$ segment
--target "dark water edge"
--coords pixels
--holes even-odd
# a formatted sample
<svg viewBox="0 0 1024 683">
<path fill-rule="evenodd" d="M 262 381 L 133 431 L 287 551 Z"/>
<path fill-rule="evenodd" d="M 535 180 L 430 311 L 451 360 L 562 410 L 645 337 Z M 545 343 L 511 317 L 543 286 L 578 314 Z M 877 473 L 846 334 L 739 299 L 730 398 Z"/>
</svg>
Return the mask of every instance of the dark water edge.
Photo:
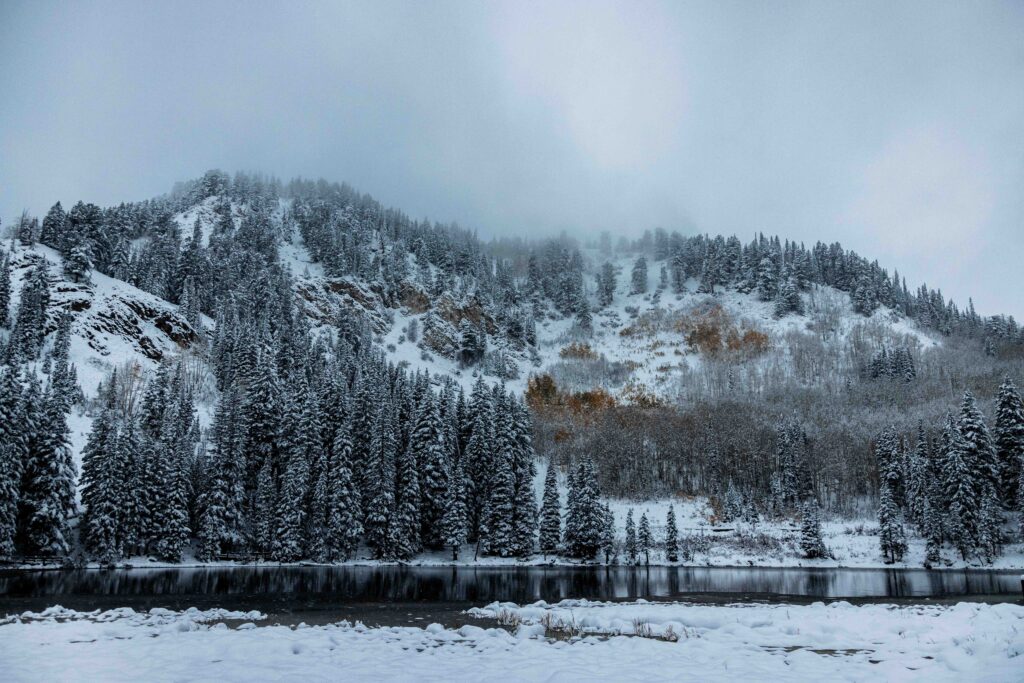
<svg viewBox="0 0 1024 683">
<path fill-rule="evenodd" d="M 79 610 L 107 609 L 117 607 L 183 609 L 189 607 L 258 610 L 292 622 L 297 614 L 308 615 L 307 623 L 359 618 L 366 623 L 444 623 L 468 607 L 498 601 L 522 603 L 568 599 L 615 600 L 688 600 L 698 602 L 804 602 L 845 599 L 855 602 L 953 602 L 963 599 L 1018 603 L 1021 599 L 1020 571 L 811 568 L 632 567 L 434 567 L 392 566 L 272 566 L 49 570 L 0 570 L 0 615 L 42 610 L 56 604 Z"/>
</svg>

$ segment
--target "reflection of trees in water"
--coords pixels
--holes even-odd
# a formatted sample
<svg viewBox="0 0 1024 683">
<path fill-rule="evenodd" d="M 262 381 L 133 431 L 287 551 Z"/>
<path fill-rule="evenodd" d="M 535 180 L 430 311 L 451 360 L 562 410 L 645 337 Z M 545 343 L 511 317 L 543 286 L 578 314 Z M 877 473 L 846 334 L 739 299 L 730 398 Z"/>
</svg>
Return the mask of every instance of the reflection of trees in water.
<svg viewBox="0 0 1024 683">
<path fill-rule="evenodd" d="M 294 600 L 320 604 L 334 602 L 465 602 L 481 604 L 497 600 L 524 603 L 542 599 L 552 603 L 565 598 L 600 599 L 662 597 L 692 593 L 750 593 L 832 597 L 891 597 L 1016 593 L 1019 587 L 1016 572 L 834 569 L 780 568 L 634 567 L 410 567 L 406 566 L 350 567 L 236 567 L 0 572 L 0 601 L 3 597 L 94 596 L 224 596 L 281 601 Z"/>
</svg>

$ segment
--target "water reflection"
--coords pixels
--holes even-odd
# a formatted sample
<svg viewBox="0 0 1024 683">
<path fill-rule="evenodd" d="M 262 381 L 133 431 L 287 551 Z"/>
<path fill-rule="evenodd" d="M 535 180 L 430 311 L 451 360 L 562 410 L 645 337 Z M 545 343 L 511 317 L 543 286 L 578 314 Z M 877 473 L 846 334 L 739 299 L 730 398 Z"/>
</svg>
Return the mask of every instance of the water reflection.
<svg viewBox="0 0 1024 683">
<path fill-rule="evenodd" d="M 987 594 L 1016 594 L 1019 590 L 1019 572 L 898 570 L 666 567 L 637 568 L 577 567 L 520 567 L 516 568 L 418 567 L 389 566 L 385 567 L 244 567 L 0 572 L 0 599 L 31 598 L 59 598 L 63 596 L 121 597 L 138 596 L 177 598 L 186 596 L 299 599 L 316 602 L 457 602 L 484 603 L 496 600 L 524 602 L 570 598 L 609 599 L 660 598 L 700 593 L 837 598 L 936 597 Z"/>
</svg>

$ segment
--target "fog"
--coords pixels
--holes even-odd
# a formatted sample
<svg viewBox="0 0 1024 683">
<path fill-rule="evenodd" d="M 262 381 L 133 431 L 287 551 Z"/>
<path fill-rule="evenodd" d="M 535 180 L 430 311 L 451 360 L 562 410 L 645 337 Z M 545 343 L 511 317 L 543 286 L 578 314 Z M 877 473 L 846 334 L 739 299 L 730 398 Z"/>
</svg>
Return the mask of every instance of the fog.
<svg viewBox="0 0 1024 683">
<path fill-rule="evenodd" d="M 564 229 L 583 236 L 606 230 L 633 235 L 657 226 L 691 232 L 734 233 L 747 240 L 759 230 L 802 241 L 837 241 L 904 274 L 912 287 L 924 281 L 965 304 L 970 295 L 981 313 L 1008 312 L 1024 320 L 1020 270 L 1024 254 L 1024 3 L 548 2 L 481 3 L 17 2 L 0 2 L 0 215 L 6 224 L 24 208 L 42 214 L 54 201 L 110 203 L 153 196 L 211 167 L 345 181 L 408 213 L 475 228 L 483 235 L 540 236 Z"/>
</svg>

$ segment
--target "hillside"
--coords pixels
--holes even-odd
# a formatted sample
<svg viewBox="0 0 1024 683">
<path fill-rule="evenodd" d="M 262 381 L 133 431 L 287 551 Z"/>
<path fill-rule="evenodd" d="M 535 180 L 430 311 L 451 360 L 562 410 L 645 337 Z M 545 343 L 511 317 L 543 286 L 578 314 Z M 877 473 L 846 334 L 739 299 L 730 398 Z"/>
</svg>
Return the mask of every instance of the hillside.
<svg viewBox="0 0 1024 683">
<path fill-rule="evenodd" d="M 92 556 L 109 559 L 144 554 L 174 559 L 244 553 L 283 559 L 344 559 L 359 551 L 381 559 L 402 559 L 470 541 L 473 555 L 524 556 L 534 551 L 536 505 L 549 492 L 541 477 L 554 462 L 560 499 L 589 480 L 593 502 L 616 499 L 603 517 L 623 545 L 626 508 L 652 509 L 652 527 L 664 535 L 665 500 L 678 502 L 683 533 L 702 535 L 705 526 L 755 519 L 765 526 L 751 548 L 743 530 L 719 552 L 701 546 L 705 562 L 788 563 L 798 551 L 792 520 L 826 513 L 836 562 L 875 563 L 859 537 L 885 493 L 917 534 L 908 557 L 925 558 L 927 515 L 918 500 L 944 500 L 942 463 L 955 439 L 943 416 L 957 410 L 962 429 L 988 416 L 983 443 L 965 440 L 992 457 L 990 490 L 977 482 L 973 497 L 993 522 L 958 545 L 964 560 L 992 561 L 998 546 L 997 506 L 1011 523 L 1020 468 L 1010 379 L 1024 378 L 1024 334 L 1011 317 L 983 318 L 923 286 L 913 290 L 896 274 L 835 244 L 805 246 L 760 235 L 747 244 L 734 237 L 648 233 L 638 240 L 482 241 L 461 227 L 412 220 L 345 186 L 211 172 L 153 200 L 103 209 L 79 202 L 67 213 L 58 203 L 41 222 L 26 215 L 13 225 L 3 261 L 10 274 L 5 321 L 5 417 L 59 430 L 59 406 L 65 406 L 69 460 L 82 475 L 77 501 L 64 501 L 82 546 Z M 28 436 L 16 466 L 22 492 L 11 520 L 26 520 L 48 476 L 43 464 L 63 448 L 60 437 Z M 106 484 L 119 477 L 115 490 L 135 491 L 154 517 L 136 524 Z M 20 535 L 11 544 L 66 552 L 74 545 L 67 529 L 42 544 Z M 61 393 L 48 373 L 65 364 L 73 366 L 81 393 Z M 100 500 L 128 531 L 98 540 Z M 594 538 L 565 552 L 588 557 L 596 547 Z M 454 495 L 463 516 L 446 522 Z M 316 528 L 337 529 L 318 541 Z"/>
</svg>

